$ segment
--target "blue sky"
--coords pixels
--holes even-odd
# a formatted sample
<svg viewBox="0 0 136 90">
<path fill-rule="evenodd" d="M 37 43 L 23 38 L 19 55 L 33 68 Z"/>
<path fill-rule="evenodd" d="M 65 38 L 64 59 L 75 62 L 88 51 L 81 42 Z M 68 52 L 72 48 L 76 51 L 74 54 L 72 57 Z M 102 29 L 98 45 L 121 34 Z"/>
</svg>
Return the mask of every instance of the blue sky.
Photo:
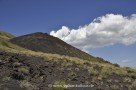
<svg viewBox="0 0 136 90">
<path fill-rule="evenodd" d="M 134 0 L 0 0 L 0 29 L 11 33 L 17 36 L 22 35 L 29 33 L 36 32 L 44 32 L 49 33 L 53 30 L 56 31 L 63 27 L 61 26 L 66 26 L 71 29 L 76 29 L 80 26 L 82 26 L 90 24 L 95 18 L 99 17 L 104 16 L 107 14 L 115 14 L 113 15 L 119 14 L 125 16 L 131 16 L 132 14 L 136 14 L 136 1 Z M 125 45 L 120 43 L 118 44 L 117 42 L 117 44 L 100 47 L 92 48 L 88 48 L 89 53 L 96 56 L 102 57 L 107 60 L 114 63 L 119 63 L 120 65 L 127 66 L 136 67 L 136 54 L 135 56 L 136 50 L 136 44 L 134 43 L 129 45 Z"/>
</svg>

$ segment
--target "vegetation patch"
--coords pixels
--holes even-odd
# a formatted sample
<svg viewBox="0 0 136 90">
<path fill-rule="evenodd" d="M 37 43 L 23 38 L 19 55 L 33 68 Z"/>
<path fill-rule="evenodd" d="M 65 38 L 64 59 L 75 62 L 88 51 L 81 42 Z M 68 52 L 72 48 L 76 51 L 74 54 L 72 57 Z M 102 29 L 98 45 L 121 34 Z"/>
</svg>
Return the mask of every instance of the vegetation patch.
<svg viewBox="0 0 136 90">
<path fill-rule="evenodd" d="M 8 36 L 0 35 L 0 63 L 0 67 L 1 72 L 0 77 L 3 77 L 4 75 L 8 75 L 5 77 L 10 77 L 10 78 L 15 80 L 20 81 L 22 87 L 34 87 L 35 89 L 40 88 L 40 84 L 44 85 L 43 86 L 43 87 L 47 87 L 45 83 L 49 82 L 53 84 L 54 85 L 64 85 L 68 83 L 80 83 L 85 84 L 85 82 L 92 84 L 96 85 L 95 84 L 99 86 L 99 85 L 107 87 L 109 90 L 121 88 L 126 86 L 131 88 L 133 90 L 132 87 L 135 90 L 136 86 L 135 87 L 136 79 L 136 69 L 134 69 L 127 67 L 120 67 L 120 66 L 116 64 L 112 64 L 103 60 L 104 59 L 96 57 L 98 58 L 93 57 L 88 59 L 83 59 L 75 57 L 71 57 L 66 55 L 62 55 L 56 54 L 46 53 L 38 51 L 33 51 L 19 46 L 10 42 L 7 38 L 3 39 L 3 38 Z M 65 90 L 69 88 L 61 87 L 55 87 L 54 90 Z M 53 82 L 51 78 L 54 78 L 54 82 Z M 106 86 L 107 82 L 108 82 L 109 86 Z M 120 83 L 119 86 L 115 84 Z M 12 37 L 7 37 L 9 38 L 11 38 Z M 74 52 L 69 52 L 72 53 Z M 5 71 L 8 70 L 10 71 Z M 1 82 L 1 78 L 0 79 Z"/>
</svg>

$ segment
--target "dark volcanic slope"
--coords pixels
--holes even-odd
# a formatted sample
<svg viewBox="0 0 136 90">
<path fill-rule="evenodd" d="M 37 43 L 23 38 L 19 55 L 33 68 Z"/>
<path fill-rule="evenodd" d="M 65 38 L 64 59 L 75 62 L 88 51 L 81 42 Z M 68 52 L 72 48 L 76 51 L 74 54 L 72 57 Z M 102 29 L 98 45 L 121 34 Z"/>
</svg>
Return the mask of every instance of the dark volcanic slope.
<svg viewBox="0 0 136 90">
<path fill-rule="evenodd" d="M 70 56 L 75 57 L 81 58 L 84 59 L 89 59 L 93 57 L 88 54 L 72 46 L 57 38 L 49 35 L 45 33 L 43 33 L 37 32 L 39 33 L 35 33 L 22 36 L 11 39 L 11 42 L 18 45 L 31 50 L 35 51 L 39 51 L 47 53 L 57 54 Z"/>
<path fill-rule="evenodd" d="M 62 61 L 64 60 L 57 60 L 59 61 L 45 59 L 36 57 L 29 56 L 29 57 L 25 55 L 17 54 L 10 53 L 0 52 L 0 90 L 136 90 L 135 87 L 128 88 L 130 84 L 131 86 L 132 84 L 132 82 L 128 82 L 132 79 L 131 78 L 127 81 L 123 81 L 128 77 L 123 77 L 114 73 L 102 80 L 97 80 L 93 79 L 93 78 L 95 74 L 91 73 L 89 73 L 87 69 L 84 67 L 79 67 L 81 66 L 75 63 L 71 63 L 67 64 L 68 62 L 66 63 Z M 82 87 L 76 88 L 78 87 L 73 88 L 63 89 L 59 89 L 50 87 L 47 85 L 66 85 L 64 84 L 77 85 L 92 85 L 88 87 Z M 95 68 L 96 70 L 99 68 Z"/>
</svg>

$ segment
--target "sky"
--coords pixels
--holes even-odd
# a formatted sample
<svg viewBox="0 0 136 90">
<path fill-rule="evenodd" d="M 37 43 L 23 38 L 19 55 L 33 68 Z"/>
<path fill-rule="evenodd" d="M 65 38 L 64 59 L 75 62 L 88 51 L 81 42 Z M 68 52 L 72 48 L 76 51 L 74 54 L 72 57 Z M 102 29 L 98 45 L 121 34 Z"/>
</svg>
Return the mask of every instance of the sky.
<svg viewBox="0 0 136 90">
<path fill-rule="evenodd" d="M 37 32 L 44 32 L 59 38 L 72 45 L 92 55 L 99 57 L 101 57 L 113 63 L 117 63 L 123 66 L 136 67 L 136 38 L 136 0 L 0 0 L 0 30 L 6 31 L 13 34 L 14 35 L 18 36 L 30 33 Z"/>
</svg>

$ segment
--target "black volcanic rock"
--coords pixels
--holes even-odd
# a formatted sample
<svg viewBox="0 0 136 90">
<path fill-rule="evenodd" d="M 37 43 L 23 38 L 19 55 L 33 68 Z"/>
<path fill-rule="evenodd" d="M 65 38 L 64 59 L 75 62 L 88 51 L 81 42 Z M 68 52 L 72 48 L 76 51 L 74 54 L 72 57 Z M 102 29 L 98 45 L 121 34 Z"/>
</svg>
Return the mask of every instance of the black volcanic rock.
<svg viewBox="0 0 136 90">
<path fill-rule="evenodd" d="M 107 63 L 101 58 L 95 58 L 86 53 L 83 52 L 62 41 L 59 39 L 49 35 L 45 33 L 36 33 L 27 35 L 15 38 L 6 40 L 8 38 L 1 38 L 0 41 L 1 42 L 0 47 L 0 90 L 136 90 L 136 73 L 135 69 L 118 67 L 120 66 L 116 65 L 112 65 Z M 16 48 L 16 44 L 23 47 L 36 51 L 51 53 L 61 54 L 60 56 L 52 55 L 54 56 L 49 56 L 45 54 L 39 56 L 39 53 L 34 52 L 36 53 L 33 55 L 31 55 L 32 51 L 28 51 L 20 48 L 20 47 Z M 81 88 L 76 87 L 61 88 L 51 87 L 47 85 L 89 85 L 89 87 L 79 87 Z M 77 57 L 82 58 L 87 60 L 80 60 L 80 59 L 76 61 L 75 58 L 61 57 L 61 55 L 64 55 Z M 87 61 L 90 60 L 95 61 L 95 62 L 93 62 Z M 14 45 L 10 43 L 9 40 L 13 43 L 14 43 Z M 100 61 L 104 63 L 97 62 L 98 61 Z M 22 52 L 19 51 L 22 50 Z M 28 53 L 23 53 L 26 52 Z"/>
<path fill-rule="evenodd" d="M 84 67 L 80 67 L 80 65 L 75 63 L 71 63 L 67 64 L 68 63 L 69 62 L 63 62 L 63 60 L 57 60 L 57 61 L 45 59 L 44 61 L 44 59 L 40 57 L 28 56 L 20 54 L 9 53 L 3 52 L 0 51 L 0 61 L 5 64 L 0 65 L 0 90 L 125 90 L 129 90 L 128 86 L 132 84 L 128 81 L 129 82 L 125 82 L 123 81 L 125 77 L 115 74 L 114 73 L 109 76 L 108 77 L 101 80 L 93 80 L 94 76 L 93 73 L 89 73 L 89 71 Z M 92 85 L 88 87 L 76 87 L 65 89 L 55 89 L 52 87 L 47 86 L 50 85 L 54 85 L 55 82 L 65 82 L 66 85 L 70 84 L 71 85 Z M 129 89 L 131 90 L 135 90 L 135 86 L 134 88 Z M 65 63 L 68 66 L 64 66 Z M 63 71 L 62 69 L 63 67 Z M 27 74 L 26 72 L 27 70 Z"/>
<path fill-rule="evenodd" d="M 92 56 L 74 47 L 59 39 L 55 37 L 51 36 L 46 33 L 37 32 L 37 33 L 30 34 L 14 38 L 10 40 L 13 43 L 23 47 L 34 51 L 38 51 L 48 53 L 57 54 L 69 56 L 73 57 L 77 57 L 83 59 L 88 59 L 92 58 Z"/>
</svg>

